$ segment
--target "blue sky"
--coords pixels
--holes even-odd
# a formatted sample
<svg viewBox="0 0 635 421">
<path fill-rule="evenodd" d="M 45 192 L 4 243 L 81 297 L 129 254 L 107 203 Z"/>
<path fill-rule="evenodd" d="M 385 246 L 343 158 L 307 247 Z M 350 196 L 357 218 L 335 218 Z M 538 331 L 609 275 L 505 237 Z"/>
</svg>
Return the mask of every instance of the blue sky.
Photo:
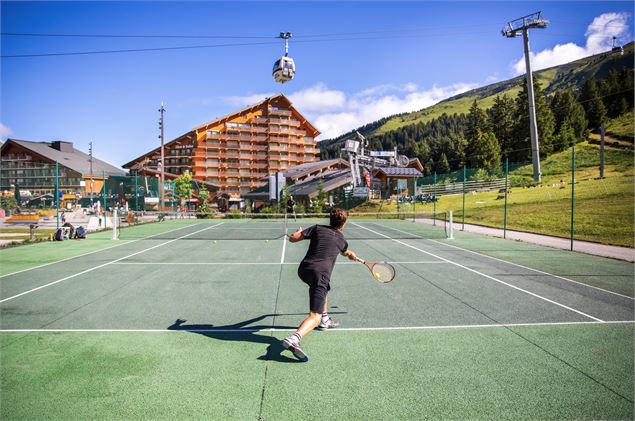
<svg viewBox="0 0 635 421">
<path fill-rule="evenodd" d="M 166 108 L 166 135 L 169 140 L 195 127 L 280 91 L 291 98 L 295 106 L 324 133 L 321 139 L 332 137 L 387 115 L 424 108 L 455 94 L 523 73 L 521 38 L 507 39 L 499 34 L 505 22 L 539 10 L 550 20 L 549 28 L 530 32 L 535 68 L 546 67 L 610 49 L 611 35 L 617 35 L 622 44 L 633 40 L 633 2 L 273 2 L 1 2 L 2 33 L 219 36 L 252 38 L 123 38 L 2 36 L 0 136 L 39 141 L 68 140 L 86 152 L 92 139 L 96 156 L 119 166 L 158 145 L 158 107 L 163 100 Z M 296 79 L 281 86 L 270 77 L 273 62 L 283 54 L 283 42 L 274 38 L 281 31 L 291 31 L 290 53 L 297 65 Z M 228 44 L 238 43 L 264 43 L 259 45 L 127 53 L 16 58 L 9 55 Z"/>
</svg>

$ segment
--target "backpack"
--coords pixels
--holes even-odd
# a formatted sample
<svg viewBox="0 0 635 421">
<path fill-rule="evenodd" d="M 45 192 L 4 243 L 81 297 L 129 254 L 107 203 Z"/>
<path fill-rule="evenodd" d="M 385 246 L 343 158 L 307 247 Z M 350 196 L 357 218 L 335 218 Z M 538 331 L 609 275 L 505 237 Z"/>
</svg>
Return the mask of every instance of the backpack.
<svg viewBox="0 0 635 421">
<path fill-rule="evenodd" d="M 84 227 L 80 226 L 78 226 L 75 232 L 75 238 L 81 239 L 85 239 L 86 237 L 86 231 Z"/>
<path fill-rule="evenodd" d="M 62 241 L 65 239 L 64 230 L 63 228 L 57 228 L 53 236 L 53 240 L 56 241 Z"/>
</svg>

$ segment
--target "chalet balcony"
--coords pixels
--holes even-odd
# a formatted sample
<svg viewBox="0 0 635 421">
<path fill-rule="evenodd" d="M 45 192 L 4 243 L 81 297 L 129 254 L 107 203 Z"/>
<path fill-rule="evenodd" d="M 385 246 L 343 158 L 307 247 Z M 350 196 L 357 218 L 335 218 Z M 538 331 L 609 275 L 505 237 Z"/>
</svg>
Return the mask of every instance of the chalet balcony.
<svg viewBox="0 0 635 421">
<path fill-rule="evenodd" d="M 268 113 L 270 116 L 291 116 L 292 114 L 293 113 L 289 110 L 275 109 L 270 109 L 269 108 Z"/>
<path fill-rule="evenodd" d="M 270 124 L 275 124 L 288 126 L 293 127 L 300 127 L 301 123 L 300 122 L 296 120 L 284 119 L 274 118 L 270 118 L 269 121 Z"/>
</svg>

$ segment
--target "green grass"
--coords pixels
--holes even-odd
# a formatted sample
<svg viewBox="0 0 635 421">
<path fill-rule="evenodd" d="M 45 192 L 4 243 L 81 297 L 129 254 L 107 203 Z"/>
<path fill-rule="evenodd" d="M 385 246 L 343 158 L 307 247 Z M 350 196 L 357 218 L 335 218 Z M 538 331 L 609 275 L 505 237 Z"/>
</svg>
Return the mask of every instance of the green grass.
<svg viewBox="0 0 635 421">
<path fill-rule="evenodd" d="M 0 239 L 5 240 L 26 240 L 30 238 L 30 228 L 0 228 Z M 38 228 L 36 231 L 36 239 L 41 240 L 47 240 L 56 230 L 52 228 L 50 229 L 44 228 Z M 19 236 L 11 235 L 13 236 L 2 236 L 3 233 L 12 234 L 24 234 Z"/>
<path fill-rule="evenodd" d="M 619 135 L 624 136 L 635 136 L 635 126 L 634 115 L 633 110 L 617 118 L 611 120 L 607 123 L 606 127 L 606 131 L 610 133 Z"/>
<path fill-rule="evenodd" d="M 476 98 L 478 104 L 481 109 L 487 109 L 492 107 L 497 96 L 505 94 L 513 100 L 522 89 L 521 86 L 515 86 L 505 90 L 505 91 L 486 96 L 481 98 L 481 94 L 477 94 L 465 96 L 451 100 L 441 102 L 425 109 L 404 115 L 392 118 L 385 123 L 373 132 L 373 134 L 382 134 L 409 125 L 420 123 L 424 123 L 439 117 L 444 113 L 448 115 L 464 113 L 468 113 L 473 102 Z M 542 71 L 538 73 L 536 79 L 541 82 L 543 87 L 548 85 L 555 79 L 557 68 Z"/>
</svg>

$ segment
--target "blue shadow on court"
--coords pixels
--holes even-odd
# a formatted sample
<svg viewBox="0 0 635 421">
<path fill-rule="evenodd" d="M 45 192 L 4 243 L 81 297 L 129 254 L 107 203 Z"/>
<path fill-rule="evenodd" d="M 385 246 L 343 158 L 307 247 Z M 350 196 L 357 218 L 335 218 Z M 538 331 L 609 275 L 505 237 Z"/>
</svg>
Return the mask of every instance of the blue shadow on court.
<svg viewBox="0 0 635 421">
<path fill-rule="evenodd" d="M 269 360 L 290 363 L 299 363 L 297 359 L 282 355 L 282 351 L 287 351 L 281 344 L 280 340 L 273 336 L 271 331 L 262 331 L 265 329 L 269 329 L 273 327 L 272 325 L 251 325 L 268 317 L 287 315 L 292 314 L 267 314 L 234 324 L 229 325 L 197 324 L 185 324 L 186 320 L 182 319 L 178 319 L 171 325 L 167 328 L 168 330 L 185 331 L 202 335 L 208 338 L 225 341 L 236 341 L 260 343 L 267 346 L 265 353 L 257 358 L 260 360 Z M 277 329 L 287 329 L 292 330 L 296 328 L 295 326 L 276 326 Z"/>
</svg>

